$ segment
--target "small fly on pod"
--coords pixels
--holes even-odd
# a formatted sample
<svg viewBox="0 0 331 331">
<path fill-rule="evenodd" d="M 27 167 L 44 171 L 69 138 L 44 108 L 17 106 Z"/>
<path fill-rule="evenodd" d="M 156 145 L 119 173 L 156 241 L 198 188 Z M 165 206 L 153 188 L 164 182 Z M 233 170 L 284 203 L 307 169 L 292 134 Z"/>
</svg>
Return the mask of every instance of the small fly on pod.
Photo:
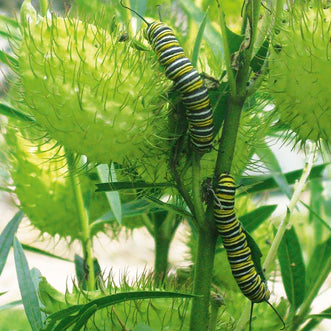
<svg viewBox="0 0 331 331">
<path fill-rule="evenodd" d="M 122 0 L 120 2 L 123 7 L 133 12 L 146 23 L 147 28 L 145 33 L 148 41 L 156 55 L 159 62 L 165 69 L 165 73 L 166 77 L 174 82 L 175 89 L 178 90 L 182 101 L 185 107 L 191 141 L 195 150 L 201 152 L 206 152 L 211 150 L 214 137 L 214 120 L 207 88 L 204 85 L 202 78 L 185 55 L 183 50 L 175 36 L 173 30 L 160 21 L 156 21 L 149 23 L 138 13 L 132 9 L 124 5 Z"/>
<path fill-rule="evenodd" d="M 249 326 L 249 330 L 251 330 L 251 323 L 254 303 L 266 302 L 272 308 L 283 324 L 282 330 L 285 328 L 285 323 L 279 314 L 269 301 L 270 296 L 270 292 L 267 287 L 263 273 L 257 272 L 255 264 L 252 257 L 252 252 L 247 239 L 247 234 L 236 216 L 234 207 L 236 186 L 233 177 L 227 173 L 223 173 L 219 176 L 214 195 L 214 216 L 217 230 L 222 239 L 224 247 L 226 250 L 232 273 L 241 291 L 251 302 L 251 306 Z"/>
</svg>

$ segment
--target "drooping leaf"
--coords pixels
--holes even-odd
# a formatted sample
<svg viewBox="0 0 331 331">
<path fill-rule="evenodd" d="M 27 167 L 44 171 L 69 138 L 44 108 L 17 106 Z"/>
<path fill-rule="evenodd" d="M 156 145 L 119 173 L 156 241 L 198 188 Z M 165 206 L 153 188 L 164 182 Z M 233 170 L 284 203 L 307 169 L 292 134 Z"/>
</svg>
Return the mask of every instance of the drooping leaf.
<svg viewBox="0 0 331 331">
<path fill-rule="evenodd" d="M 326 318 L 330 319 L 331 309 L 331 307 L 328 308 L 319 314 L 310 315 L 309 317 L 313 318 L 300 330 L 305 331 L 312 331 L 316 330 L 316 326 L 324 319 L 322 318 Z"/>
<path fill-rule="evenodd" d="M 259 50 L 256 54 L 251 61 L 251 66 L 252 70 L 256 73 L 260 72 L 260 71 L 262 67 L 265 62 L 268 52 L 270 41 L 269 37 L 267 37 L 264 42 L 261 46 Z"/>
<path fill-rule="evenodd" d="M 240 220 L 242 223 L 244 227 L 247 232 L 252 233 L 261 224 L 267 219 L 268 219 L 277 207 L 277 205 L 269 205 L 265 206 L 262 206 L 244 215 L 240 216 Z"/>
<path fill-rule="evenodd" d="M 42 255 L 57 259 L 68 262 L 73 262 L 73 261 L 67 258 L 66 258 L 53 254 L 41 249 L 29 245 L 23 244 L 21 244 L 23 249 L 26 251 L 28 251 Z"/>
<path fill-rule="evenodd" d="M 214 112 L 214 123 L 215 121 L 214 131 L 215 135 L 217 134 L 222 126 L 224 120 L 225 114 L 227 108 L 229 92 L 229 86 L 228 82 L 222 82 L 215 92 L 210 90 L 209 89 L 209 94 L 213 108 Z"/>
<path fill-rule="evenodd" d="M 110 183 L 108 182 L 96 184 L 97 187 L 96 192 L 118 191 L 120 190 L 131 189 L 137 189 L 156 188 L 167 187 L 172 186 L 168 183 L 147 183 L 143 181 L 137 181 L 135 182 L 120 182 Z"/>
<path fill-rule="evenodd" d="M 107 192 L 105 193 L 110 207 L 116 219 L 119 224 L 122 224 L 122 213 L 120 197 L 119 192 L 115 191 L 110 191 L 112 192 Z M 107 182 L 116 183 L 117 181 L 114 165 L 112 164 L 110 169 L 109 170 L 108 165 L 105 164 L 101 164 L 97 166 L 97 170 L 101 181 Z"/>
<path fill-rule="evenodd" d="M 147 196 L 143 199 L 145 199 L 155 205 L 164 210 L 167 210 L 171 212 L 175 212 L 175 213 L 183 216 L 184 217 L 193 218 L 192 214 L 189 212 L 175 205 L 167 203 L 164 202 L 151 196 Z"/>
<path fill-rule="evenodd" d="M 222 37 L 217 30 L 213 27 L 211 23 L 207 20 L 205 29 L 204 33 L 204 37 L 206 41 L 216 56 L 219 56 L 224 54 L 222 47 L 223 43 L 222 42 Z M 199 8 L 193 2 L 189 0 L 180 0 L 180 3 L 184 11 L 198 24 L 201 22 L 204 16 L 204 12 Z"/>
<path fill-rule="evenodd" d="M 259 146 L 259 147 L 256 152 L 259 157 L 266 166 L 267 168 L 271 170 L 271 175 L 274 179 L 274 180 L 283 193 L 285 193 L 288 198 L 291 198 L 292 194 L 292 189 L 290 188 L 285 175 L 283 173 L 276 157 L 272 150 L 268 147 L 266 143 L 262 145 L 264 146 Z"/>
<path fill-rule="evenodd" d="M 43 325 L 41 313 L 36 289 L 33 282 L 25 255 L 21 245 L 15 237 L 13 242 L 16 272 L 25 312 L 31 327 L 33 331 L 39 331 Z"/>
<path fill-rule="evenodd" d="M 165 298 L 191 298 L 195 295 L 174 292 L 144 291 L 140 291 L 138 292 L 132 292 L 118 293 L 94 300 L 93 300 L 86 304 L 75 305 L 63 310 L 59 311 L 48 316 L 49 323 L 42 329 L 46 331 L 65 330 L 72 325 L 74 328 L 77 326 L 84 325 L 91 316 L 96 311 L 125 301 L 134 300 Z"/>
<path fill-rule="evenodd" d="M 155 205 L 153 205 L 149 202 L 144 199 L 138 199 L 140 200 L 131 201 L 127 203 L 122 204 L 122 217 L 125 218 L 139 216 L 148 212 L 149 213 L 155 213 L 160 211 L 164 209 L 159 207 Z M 108 212 L 98 219 L 91 224 L 91 228 L 101 223 L 111 223 L 115 221 L 116 220 L 114 215 L 112 211 L 108 211 Z"/>
<path fill-rule="evenodd" d="M 22 305 L 22 300 L 16 300 L 18 301 L 14 301 L 6 304 L 2 306 L 0 306 L 0 311 L 7 310 L 5 309 L 10 309 L 17 306 Z M 2 293 L 6 293 L 8 292 L 4 292 Z"/>
<path fill-rule="evenodd" d="M 301 305 L 304 300 L 305 296 L 305 292 L 306 272 L 304 263 L 300 244 L 294 227 L 292 225 L 291 229 L 285 231 L 283 238 L 279 246 L 278 251 L 278 256 L 280 264 L 282 278 L 286 294 L 288 299 L 294 310 L 295 310 Z"/>
<path fill-rule="evenodd" d="M 15 234 L 22 219 L 24 215 L 21 211 L 18 211 L 4 229 L 0 236 L 0 275 L 1 275 L 7 259 L 9 251 L 12 245 Z"/>
<path fill-rule="evenodd" d="M 238 195 L 248 194 L 252 193 L 265 192 L 269 190 L 273 190 L 279 188 L 279 187 L 273 176 L 250 176 L 246 178 L 244 176 L 241 180 L 241 186 L 245 187 L 245 190 Z M 313 167 L 308 178 L 310 179 L 317 178 L 321 178 L 323 172 L 328 164 L 327 162 L 323 164 L 319 165 Z M 292 171 L 284 174 L 288 184 L 294 184 L 296 180 L 297 180 L 301 177 L 303 169 Z"/>
<path fill-rule="evenodd" d="M 301 200 L 299 201 L 309 210 L 311 214 L 315 216 L 316 220 L 319 222 L 326 228 L 331 232 L 331 228 L 329 224 L 316 212 L 309 206 Z"/>
<path fill-rule="evenodd" d="M 261 277 L 261 278 L 264 282 L 265 278 L 261 262 L 262 253 L 259 247 L 253 238 L 245 231 L 246 236 L 247 240 L 247 243 L 251 250 L 252 258 L 255 268 L 257 272 Z"/>
<path fill-rule="evenodd" d="M 196 67 L 198 59 L 199 52 L 203 38 L 203 36 L 207 20 L 207 12 L 206 12 L 200 25 L 197 35 L 193 49 L 192 57 L 191 61 L 193 66 Z"/>
</svg>

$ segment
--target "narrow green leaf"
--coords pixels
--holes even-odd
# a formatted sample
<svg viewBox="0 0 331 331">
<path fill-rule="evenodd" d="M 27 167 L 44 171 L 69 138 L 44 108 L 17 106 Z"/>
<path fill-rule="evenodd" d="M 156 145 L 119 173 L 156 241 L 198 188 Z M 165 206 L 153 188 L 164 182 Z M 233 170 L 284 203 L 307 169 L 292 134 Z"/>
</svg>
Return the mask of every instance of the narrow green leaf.
<svg viewBox="0 0 331 331">
<path fill-rule="evenodd" d="M 263 192 L 270 190 L 273 190 L 278 188 L 277 182 L 275 180 L 272 176 L 249 176 L 248 178 L 243 177 L 240 184 L 245 188 L 244 192 L 240 193 L 239 195 L 254 193 Z M 323 163 L 325 164 L 318 165 L 313 167 L 308 178 L 310 179 L 317 178 L 321 178 L 322 174 L 326 167 L 330 163 Z M 296 180 L 297 180 L 301 177 L 303 169 L 292 171 L 291 172 L 285 173 L 285 177 L 288 184 L 294 184 Z"/>
<path fill-rule="evenodd" d="M 24 121 L 29 122 L 34 122 L 34 120 L 28 116 L 20 112 L 19 110 L 15 109 L 10 105 L 3 100 L 0 100 L 0 114 L 4 115 L 8 117 Z"/>
<path fill-rule="evenodd" d="M 224 52 L 222 48 L 223 43 L 222 42 L 222 37 L 219 32 L 215 29 L 209 21 L 207 21 L 206 26 L 204 32 L 204 37 L 207 42 L 215 55 L 218 56 L 222 55 L 223 57 Z M 180 3 L 183 9 L 189 16 L 191 18 L 198 24 L 203 20 L 204 14 L 191 0 L 179 0 Z"/>
<path fill-rule="evenodd" d="M 148 212 L 149 213 L 155 213 L 160 211 L 164 209 L 163 208 L 157 207 L 144 199 L 140 199 L 135 201 L 131 201 L 127 203 L 122 204 L 122 217 L 125 218 L 131 217 L 140 216 Z M 91 226 L 92 227 L 96 226 L 97 224 L 106 223 L 111 223 L 115 221 L 116 220 L 114 215 L 112 211 L 109 211 L 106 213 L 101 217 L 92 223 Z"/>
<path fill-rule="evenodd" d="M 15 234 L 22 219 L 24 215 L 21 211 L 18 211 L 4 229 L 0 236 L 0 275 L 1 275 L 7 259 L 9 251 L 12 245 Z"/>
<path fill-rule="evenodd" d="M 111 191 L 113 192 L 107 192 L 105 193 L 110 207 L 115 217 L 115 218 L 119 224 L 122 224 L 122 214 L 120 197 L 119 192 L 115 191 Z M 110 170 L 107 164 L 101 164 L 97 166 L 97 170 L 101 181 L 107 182 L 107 181 L 113 184 L 117 182 L 116 174 L 115 169 L 113 163 L 112 164 Z"/>
<path fill-rule="evenodd" d="M 177 206 L 172 204 L 166 203 L 160 200 L 150 196 L 147 196 L 143 198 L 145 199 L 153 204 L 154 204 L 164 210 L 167 210 L 171 212 L 174 212 L 184 217 L 186 217 L 193 218 L 192 214 L 185 210 Z"/>
<path fill-rule="evenodd" d="M 22 305 L 22 300 L 16 300 L 18 301 L 14 301 L 2 306 L 0 306 L 0 311 L 7 310 L 5 309 L 10 309 L 17 306 Z M 3 292 L 6 293 L 8 292 Z"/>
<path fill-rule="evenodd" d="M 207 12 L 206 12 L 200 25 L 193 49 L 192 57 L 191 61 L 193 66 L 196 67 L 197 65 L 198 57 L 201 45 L 203 38 L 203 36 L 207 20 Z"/>
<path fill-rule="evenodd" d="M 267 37 L 264 42 L 261 46 L 259 50 L 256 54 L 251 61 L 251 66 L 252 70 L 256 73 L 259 73 L 262 67 L 265 62 L 268 52 L 270 41 L 269 37 Z"/>
<path fill-rule="evenodd" d="M 321 273 L 316 271 L 321 271 L 325 265 L 330 264 L 331 254 L 331 236 L 325 241 L 315 246 L 315 248 L 310 258 L 307 266 L 306 277 L 306 289 L 307 295 L 313 289 L 316 293 L 320 290 L 314 286 L 317 280 L 321 275 Z"/>
<path fill-rule="evenodd" d="M 107 182 L 96 184 L 97 187 L 96 192 L 118 191 L 120 190 L 129 189 L 138 189 L 155 188 L 168 187 L 172 186 L 168 183 L 147 183 L 143 181 L 137 181 L 135 182 L 117 182 L 111 183 Z"/>
<path fill-rule="evenodd" d="M 250 212 L 239 217 L 241 222 L 246 230 L 251 233 L 261 224 L 270 217 L 270 215 L 274 212 L 277 207 L 277 205 L 268 205 L 266 206 L 262 206 Z"/>
<path fill-rule="evenodd" d="M 309 317 L 316 318 L 331 319 L 331 312 L 327 313 L 325 313 L 315 314 L 309 315 Z"/>
<path fill-rule="evenodd" d="M 331 313 L 331 307 L 329 307 L 320 314 L 312 315 L 311 315 L 307 318 L 312 317 L 312 319 L 300 330 L 305 331 L 312 331 L 316 330 L 316 326 L 322 321 L 324 317 L 323 318 L 318 315 L 322 315 L 326 314 L 329 316 Z"/>
<path fill-rule="evenodd" d="M 289 301 L 292 306 L 294 311 L 301 305 L 305 297 L 306 272 L 301 249 L 299 241 L 294 227 L 292 225 L 291 229 L 287 230 L 286 231 L 281 242 L 279 246 L 278 252 L 278 256 L 280 264 L 282 278 L 285 289 L 286 294 Z"/>
<path fill-rule="evenodd" d="M 272 176 L 280 189 L 284 193 L 285 193 L 288 198 L 291 198 L 292 194 L 292 189 L 290 188 L 285 175 L 282 172 L 281 168 L 275 155 L 273 152 L 265 142 L 265 144 L 264 144 L 257 149 L 256 153 L 264 163 L 267 167 L 267 168 L 271 170 L 272 174 Z"/>
<path fill-rule="evenodd" d="M 214 130 L 216 136 L 222 126 L 224 119 L 228 101 L 229 93 L 229 86 L 228 82 L 222 82 L 215 92 L 210 90 L 209 89 L 209 94 L 211 101 L 212 106 L 213 104 L 214 118 L 215 126 Z"/>
<path fill-rule="evenodd" d="M 90 317 L 96 312 L 98 307 L 96 306 L 98 305 L 94 304 L 84 311 L 83 313 L 79 314 L 79 318 L 72 330 L 73 331 L 79 331 L 87 322 Z"/>
<path fill-rule="evenodd" d="M 23 249 L 26 251 L 28 251 L 42 255 L 57 259 L 68 262 L 73 262 L 73 261 L 67 258 L 62 257 L 48 252 L 43 250 L 29 245 L 23 244 L 21 244 Z"/>
<path fill-rule="evenodd" d="M 252 255 L 252 259 L 256 270 L 259 275 L 260 275 L 262 280 L 264 281 L 265 279 L 261 262 L 262 253 L 259 247 L 253 238 L 245 231 L 246 236 L 248 245 L 251 250 Z"/>
<path fill-rule="evenodd" d="M 23 304 L 27 318 L 30 324 L 33 331 L 37 331 L 40 330 L 43 324 L 42 319 L 36 288 L 34 286 L 32 278 L 29 269 L 28 264 L 21 245 L 15 237 L 14 238 L 13 244 L 14 248 L 14 254 L 16 269 L 17 277 L 22 298 Z"/>
<path fill-rule="evenodd" d="M 306 204 L 301 200 L 300 201 L 310 212 L 310 213 L 314 215 L 316 219 L 317 220 L 322 224 L 331 232 L 331 226 L 317 213 L 309 206 Z"/>
</svg>

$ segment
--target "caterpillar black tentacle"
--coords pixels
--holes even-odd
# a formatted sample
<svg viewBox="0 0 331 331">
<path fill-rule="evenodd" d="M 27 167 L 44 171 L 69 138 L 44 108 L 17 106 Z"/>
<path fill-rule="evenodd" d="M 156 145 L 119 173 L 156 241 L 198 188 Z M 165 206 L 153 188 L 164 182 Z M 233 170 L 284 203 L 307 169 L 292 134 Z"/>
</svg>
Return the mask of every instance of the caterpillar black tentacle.
<svg viewBox="0 0 331 331">
<path fill-rule="evenodd" d="M 252 253 L 247 240 L 247 236 L 242 226 L 236 216 L 234 207 L 236 186 L 233 178 L 230 174 L 222 173 L 219 177 L 215 190 L 214 201 L 214 216 L 217 230 L 222 239 L 224 246 L 226 250 L 232 273 L 242 293 L 252 302 L 251 313 L 252 316 L 253 303 L 267 302 L 273 309 L 283 324 L 283 328 L 285 328 L 285 323 L 273 306 L 269 303 L 270 293 L 264 280 L 264 276 L 258 273 L 252 257 Z M 251 315 L 250 317 L 250 325 L 251 323 Z"/>
<path fill-rule="evenodd" d="M 157 57 L 160 64 L 164 66 L 166 77 L 174 82 L 174 86 L 179 92 L 183 103 L 185 107 L 188 124 L 191 140 L 195 150 L 202 152 L 209 151 L 212 147 L 212 142 L 214 138 L 214 126 L 213 115 L 210 103 L 208 92 L 201 77 L 190 61 L 185 55 L 183 50 L 175 36 L 173 30 L 166 26 L 163 22 L 157 21 L 149 23 L 140 15 L 135 11 L 130 8 L 125 6 L 121 0 L 122 6 L 130 10 L 140 17 L 147 25 L 146 34 L 147 38 Z"/>
</svg>

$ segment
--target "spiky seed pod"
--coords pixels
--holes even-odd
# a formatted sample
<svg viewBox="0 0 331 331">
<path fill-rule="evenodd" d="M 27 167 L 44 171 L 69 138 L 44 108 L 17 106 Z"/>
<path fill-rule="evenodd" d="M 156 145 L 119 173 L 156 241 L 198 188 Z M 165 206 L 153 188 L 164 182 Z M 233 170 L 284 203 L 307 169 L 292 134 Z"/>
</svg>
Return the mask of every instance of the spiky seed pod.
<svg viewBox="0 0 331 331">
<path fill-rule="evenodd" d="M 19 129 L 16 122 L 15 127 L 9 128 L 5 137 L 7 145 L 7 152 L 11 177 L 15 186 L 15 192 L 20 202 L 20 207 L 28 217 L 32 225 L 38 229 L 43 233 L 47 233 L 53 236 L 58 235 L 72 240 L 77 239 L 81 239 L 81 228 L 78 218 L 71 182 L 68 171 L 67 162 L 63 156 L 63 150 L 54 147 L 55 141 L 42 141 L 36 137 L 40 137 L 40 132 L 30 127 L 23 129 Z M 82 169 L 79 174 L 80 183 L 85 201 L 88 201 L 91 222 L 105 214 L 110 209 L 104 194 L 95 193 L 95 185 L 98 181 L 94 179 Z M 105 231 L 104 224 L 97 227 L 93 227 L 92 236 L 100 231 Z"/>
<path fill-rule="evenodd" d="M 87 156 L 90 161 L 105 163 L 112 161 L 123 164 L 124 160 L 140 160 L 147 155 L 163 153 L 162 147 L 167 133 L 167 126 L 165 102 L 162 97 L 166 86 L 154 69 L 153 54 L 145 51 L 139 51 L 128 42 L 121 42 L 116 29 L 110 33 L 96 26 L 71 18 L 62 18 L 53 14 L 45 17 L 29 18 L 22 27 L 23 40 L 16 53 L 18 57 L 19 67 L 17 71 L 20 78 L 23 103 L 28 105 L 30 114 L 53 138 L 70 150 Z"/>
<path fill-rule="evenodd" d="M 135 328 L 138 324 L 145 324 L 154 330 L 158 330 L 181 331 L 188 330 L 189 316 L 189 299 L 178 298 L 160 299 L 147 299 L 134 300 L 130 300 L 104 308 L 95 312 L 89 319 L 85 321 L 84 330 L 109 330 L 120 331 L 124 329 L 131 330 Z M 125 275 L 120 280 L 115 282 L 112 275 L 106 281 L 100 280 L 102 290 L 91 291 L 87 292 L 78 288 L 74 285 L 72 292 L 61 293 L 55 289 L 43 278 L 39 284 L 39 297 L 45 308 L 46 314 L 51 314 L 78 304 L 85 304 L 92 300 L 100 299 L 108 295 L 125 292 L 153 291 L 157 290 L 153 284 L 153 274 L 143 275 L 134 282 L 129 282 Z M 164 291 L 173 291 L 185 293 L 187 290 L 185 286 L 180 286 L 173 280 L 164 282 L 162 289 Z"/>
<path fill-rule="evenodd" d="M 269 66 L 270 70 L 269 79 L 267 83 L 267 88 L 275 100 L 276 110 L 279 114 L 281 122 L 297 134 L 296 140 L 304 142 L 308 139 L 316 141 L 322 139 L 331 142 L 331 104 L 330 81 L 331 74 L 330 47 L 330 27 L 331 9 L 322 9 L 322 6 L 314 2 L 314 6 L 310 7 L 305 4 L 297 4 L 289 10 L 273 41 Z"/>
</svg>

